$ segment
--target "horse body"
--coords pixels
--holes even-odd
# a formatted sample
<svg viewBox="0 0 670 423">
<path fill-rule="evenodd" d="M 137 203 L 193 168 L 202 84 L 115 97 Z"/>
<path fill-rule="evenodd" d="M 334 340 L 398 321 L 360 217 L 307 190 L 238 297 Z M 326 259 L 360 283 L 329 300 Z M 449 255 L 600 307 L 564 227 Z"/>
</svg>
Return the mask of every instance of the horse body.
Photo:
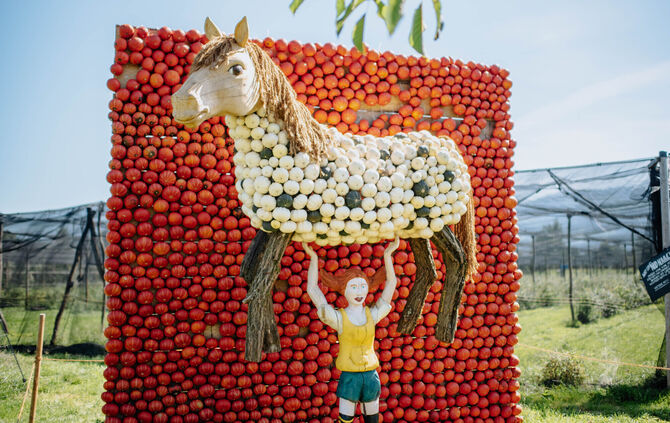
<svg viewBox="0 0 670 423">
<path fill-rule="evenodd" d="M 259 231 L 245 255 L 240 274 L 250 284 L 246 300 L 249 305 L 245 353 L 246 360 L 261 361 L 262 351 L 278 351 L 280 347 L 272 303 L 271 292 L 279 272 L 279 262 L 290 241 L 312 241 L 320 245 L 375 242 L 398 235 L 409 240 L 417 267 L 415 280 L 398 324 L 398 332 L 410 335 L 420 318 L 427 293 L 437 276 L 429 240 L 433 242 L 447 266 L 442 292 L 435 335 L 440 341 L 453 341 L 464 281 L 476 268 L 474 222 L 469 173 L 454 142 L 447 138 L 438 138 L 426 131 L 383 137 L 345 135 L 319 124 L 296 96 L 287 78 L 262 49 L 249 41 L 246 17 L 237 26 L 233 36 L 224 36 L 208 18 L 204 28 L 210 41 L 196 56 L 187 81 L 172 97 L 174 119 L 192 129 L 213 116 L 224 116 L 236 149 L 234 157 L 237 190 L 243 211 Z M 455 235 L 447 225 L 455 225 Z"/>
<path fill-rule="evenodd" d="M 325 156 L 318 163 L 305 153 L 289 154 L 287 137 L 280 122 L 272 122 L 262 110 L 243 117 L 226 115 L 226 122 L 235 141 L 236 153 L 234 157 L 237 189 L 244 213 L 250 217 L 252 226 L 267 232 L 279 231 L 291 234 L 294 241 L 314 242 L 318 245 L 334 245 L 377 242 L 398 235 L 403 238 L 430 238 L 446 225 L 456 224 L 467 210 L 471 178 L 454 142 L 447 138 L 438 138 L 425 131 L 386 137 L 379 137 L 342 134 L 331 128 L 332 142 Z"/>
</svg>

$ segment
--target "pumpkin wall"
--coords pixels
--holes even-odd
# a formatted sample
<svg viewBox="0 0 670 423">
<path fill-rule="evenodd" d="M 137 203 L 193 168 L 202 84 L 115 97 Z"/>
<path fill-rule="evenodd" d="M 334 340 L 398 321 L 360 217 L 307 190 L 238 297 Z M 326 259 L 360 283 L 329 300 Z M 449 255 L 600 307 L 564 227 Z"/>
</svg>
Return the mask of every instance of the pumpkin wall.
<svg viewBox="0 0 670 423">
<path fill-rule="evenodd" d="M 107 422 L 335 422 L 337 415 L 336 389 L 339 372 L 333 365 L 338 349 L 336 333 L 321 323 L 306 292 L 307 258 L 298 242 L 290 245 L 281 260 L 281 271 L 272 296 L 283 350 L 265 355 L 259 364 L 244 361 L 247 306 L 242 303 L 248 284 L 239 275 L 240 263 L 256 231 L 241 212 L 234 185 L 233 146 L 223 118 L 210 119 L 191 132 L 172 120 L 170 96 L 186 78 L 194 57 L 207 39 L 197 31 L 118 26 L 112 77 L 106 85 L 115 93 L 109 104 L 112 125 L 110 170 L 107 176 L 110 186 L 105 273 L 108 315 L 103 412 Z M 518 332 L 516 293 L 521 275 L 516 264 L 517 232 L 511 158 L 515 142 L 510 139 L 509 90 L 512 84 L 505 69 L 447 58 L 429 59 L 369 51 L 363 55 L 353 48 L 269 39 L 258 41 L 273 58 L 317 120 L 345 132 L 380 135 L 424 129 L 453 138 L 463 154 L 472 179 L 478 239 L 478 272 L 465 285 L 455 342 L 445 345 L 433 336 L 442 283 L 436 282 L 428 295 L 420 322 L 411 336 L 400 335 L 395 328 L 417 271 L 408 244 L 403 241 L 394 258 L 398 284 L 391 313 L 377 325 L 375 347 L 381 360 L 381 414 L 384 422 L 520 422 L 518 358 L 513 354 Z M 354 266 L 373 269 L 381 267 L 384 245 L 354 245 L 317 249 L 327 271 Z M 433 249 L 440 280 L 446 270 L 440 255 Z M 327 299 L 342 308 L 345 298 L 328 291 Z M 370 293 L 369 303 L 380 294 Z"/>
</svg>

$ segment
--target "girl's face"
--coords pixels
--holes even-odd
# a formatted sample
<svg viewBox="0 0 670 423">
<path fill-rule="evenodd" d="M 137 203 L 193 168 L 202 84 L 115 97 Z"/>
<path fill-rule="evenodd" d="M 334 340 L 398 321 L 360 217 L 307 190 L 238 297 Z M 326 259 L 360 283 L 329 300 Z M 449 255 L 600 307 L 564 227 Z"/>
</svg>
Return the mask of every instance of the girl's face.
<svg viewBox="0 0 670 423">
<path fill-rule="evenodd" d="M 348 281 L 344 294 L 346 298 L 350 305 L 363 305 L 368 293 L 369 288 L 366 280 L 362 278 L 355 278 Z"/>
</svg>

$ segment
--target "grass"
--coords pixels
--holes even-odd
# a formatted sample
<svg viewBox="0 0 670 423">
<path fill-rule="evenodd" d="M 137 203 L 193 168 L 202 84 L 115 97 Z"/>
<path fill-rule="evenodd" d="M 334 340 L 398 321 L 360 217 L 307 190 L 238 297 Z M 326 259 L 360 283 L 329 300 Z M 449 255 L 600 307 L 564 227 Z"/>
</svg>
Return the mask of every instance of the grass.
<svg viewBox="0 0 670 423">
<path fill-rule="evenodd" d="M 586 385 L 579 387 L 567 387 L 545 388 L 540 381 L 540 375 L 543 367 L 550 357 L 548 353 L 530 348 L 525 345 L 569 353 L 611 361 L 655 365 L 664 334 L 664 317 L 654 304 L 623 312 L 608 319 L 601 319 L 594 323 L 570 328 L 570 307 L 563 306 L 519 311 L 519 320 L 523 328 L 515 352 L 519 358 L 522 375 L 520 380 L 523 414 L 529 422 L 555 423 L 582 422 L 596 423 L 603 422 L 611 423 L 618 422 L 630 423 L 670 421 L 670 391 L 658 387 L 654 380 L 656 371 L 650 369 L 579 360 L 584 367 L 586 375 Z"/>
<path fill-rule="evenodd" d="M 36 416 L 36 421 L 48 423 L 104 422 L 101 410 L 103 403 L 100 397 L 104 380 L 103 371 L 105 367 L 103 363 L 67 362 L 44 360 L 42 364 Z M 6 352 L 0 352 L 0 423 L 16 422 L 26 388 L 13 357 Z M 18 359 L 27 378 L 35 357 L 19 354 Z M 20 422 L 28 422 L 30 402 L 29 392 Z M 90 357 L 82 357 L 62 355 L 44 358 L 90 359 Z"/>
<path fill-rule="evenodd" d="M 520 379 L 524 421 L 535 423 L 653 423 L 670 421 L 670 391 L 659 388 L 651 382 L 654 370 L 582 361 L 586 372 L 586 384 L 579 387 L 545 388 L 539 381 L 542 368 L 551 355 L 529 348 L 524 345 L 574 353 L 606 360 L 655 365 L 663 334 L 664 317 L 653 304 L 624 312 L 610 318 L 573 328 L 568 326 L 570 319 L 569 308 L 565 306 L 519 311 L 519 317 L 523 330 L 519 336 L 519 343 L 515 348 L 520 360 L 522 375 Z M 42 366 L 37 421 L 51 423 L 82 422 L 103 422 L 101 398 L 104 364 L 98 363 L 45 361 Z M 11 355 L 0 351 L 0 422 L 15 422 L 26 387 Z M 30 370 L 34 357 L 20 354 L 19 359 L 25 373 Z M 61 355 L 54 355 L 49 358 L 92 358 Z M 29 404 L 27 404 L 21 422 L 27 421 Z M 98 314 L 94 326 L 99 328 Z"/>
</svg>

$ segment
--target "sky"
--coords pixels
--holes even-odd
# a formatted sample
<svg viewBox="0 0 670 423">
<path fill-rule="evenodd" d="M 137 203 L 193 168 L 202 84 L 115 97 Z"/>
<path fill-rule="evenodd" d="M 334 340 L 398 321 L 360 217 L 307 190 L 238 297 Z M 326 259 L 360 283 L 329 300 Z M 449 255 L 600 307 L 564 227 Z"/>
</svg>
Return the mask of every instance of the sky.
<svg viewBox="0 0 670 423">
<path fill-rule="evenodd" d="M 406 15 L 390 38 L 382 21 L 376 17 L 374 3 L 370 0 L 351 16 L 338 39 L 335 33 L 335 0 L 306 0 L 294 16 L 288 8 L 290 1 L 227 0 L 187 2 L 165 1 L 33 1 L 7 2 L 0 17 L 0 55 L 5 65 L 0 67 L 0 127 L 4 128 L 0 140 L 0 214 L 54 209 L 107 200 L 110 188 L 105 178 L 108 169 L 111 129 L 107 105 L 113 94 L 106 86 L 114 56 L 113 44 L 116 24 L 202 30 L 207 15 L 225 32 L 232 32 L 242 15 L 248 17 L 251 37 L 351 45 L 351 31 L 360 14 L 367 12 L 365 39 L 370 48 L 407 55 L 415 54 L 406 40 L 412 13 L 420 0 L 405 1 Z M 478 2 L 442 0 L 445 28 L 438 41 L 431 41 L 435 25 L 431 1 L 424 0 L 425 50 L 428 57 L 449 57 L 507 68 L 513 81 L 510 113 L 515 126 L 511 133 L 517 144 L 514 158 L 516 169 L 537 169 L 651 157 L 670 148 L 670 113 L 667 104 L 670 94 L 670 25 L 670 1 L 542 1 L 518 0 Z"/>
</svg>

